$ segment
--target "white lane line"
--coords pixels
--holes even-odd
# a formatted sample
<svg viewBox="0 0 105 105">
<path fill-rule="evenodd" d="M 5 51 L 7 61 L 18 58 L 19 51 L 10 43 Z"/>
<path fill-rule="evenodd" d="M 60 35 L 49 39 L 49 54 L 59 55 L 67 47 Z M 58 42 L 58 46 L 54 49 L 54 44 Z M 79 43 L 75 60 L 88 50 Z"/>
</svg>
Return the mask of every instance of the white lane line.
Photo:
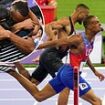
<svg viewBox="0 0 105 105">
<path fill-rule="evenodd" d="M 79 103 L 79 105 L 83 105 L 83 103 Z M 70 105 L 75 105 L 73 104 L 67 104 Z M 56 105 L 57 105 L 57 104 L 56 103 Z"/>
<path fill-rule="evenodd" d="M 13 99 L 9 98 L 4 98 L 6 99 L 0 99 L 0 103 L 2 101 L 33 101 L 35 99 L 31 98 L 11 98 Z"/>
<path fill-rule="evenodd" d="M 14 82 L 12 81 L 16 82 L 18 80 L 12 79 L 0 79 L 0 82 Z"/>
<path fill-rule="evenodd" d="M 94 67 L 98 70 L 104 70 L 105 68 L 105 67 Z M 83 70 L 89 70 L 91 68 L 87 67 L 83 67 Z"/>
<path fill-rule="evenodd" d="M 100 88 L 96 87 L 98 88 L 92 88 L 92 89 L 100 91 L 98 90 L 102 91 L 105 90 L 105 88 Z"/>
<path fill-rule="evenodd" d="M 37 105 L 38 102 L 36 100 L 35 103 L 32 105 Z"/>
<path fill-rule="evenodd" d="M 5 89 L 0 89 L 0 91 L 27 91 L 23 88 L 15 88 L 7 89 L 9 88 Z"/>
</svg>

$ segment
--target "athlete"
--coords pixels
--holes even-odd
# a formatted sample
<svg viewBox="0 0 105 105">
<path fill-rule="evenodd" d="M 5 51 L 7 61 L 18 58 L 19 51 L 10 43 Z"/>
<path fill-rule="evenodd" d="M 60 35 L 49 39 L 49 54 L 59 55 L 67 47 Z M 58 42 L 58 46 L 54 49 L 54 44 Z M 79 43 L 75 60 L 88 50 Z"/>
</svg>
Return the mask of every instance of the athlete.
<svg viewBox="0 0 105 105">
<path fill-rule="evenodd" d="M 60 92 L 66 87 L 73 90 L 73 72 L 74 66 L 81 66 L 80 65 L 81 61 L 87 61 L 87 63 L 93 72 L 101 81 L 105 79 L 105 76 L 97 71 L 90 62 L 89 58 L 89 54 L 90 54 L 93 48 L 93 44 L 94 40 L 95 37 L 98 32 L 102 31 L 102 28 L 100 23 L 97 17 L 95 16 L 89 15 L 84 21 L 85 32 L 80 33 L 82 34 L 76 35 L 72 35 L 66 38 L 56 40 L 47 42 L 46 43 L 39 46 L 39 48 L 42 48 L 50 46 L 54 46 L 69 45 L 70 50 L 71 58 L 77 58 L 75 59 L 78 63 L 79 64 L 75 64 L 72 59 L 70 60 L 72 60 L 70 64 L 62 64 L 59 68 L 57 76 L 53 79 L 49 81 L 49 82 L 43 89 L 39 91 L 35 84 L 34 84 L 31 82 L 26 78 L 20 74 L 15 71 L 12 70 L 8 72 L 11 75 L 17 79 L 20 83 L 35 99 L 40 102 L 47 99 L 48 98 L 54 95 L 55 95 Z M 96 96 L 93 91 L 89 84 L 81 77 L 81 73 L 79 76 L 79 94 L 81 98 L 87 101 L 93 105 L 102 105 L 102 103 L 101 99 Z M 85 87 L 82 87 L 82 84 L 85 84 Z M 78 59 L 78 57 L 80 58 L 81 56 L 81 59 Z M 63 32 L 65 33 L 64 30 Z M 78 68 L 79 71 L 79 67 Z"/>
<path fill-rule="evenodd" d="M 52 77 L 55 77 L 55 72 L 58 72 L 59 68 L 63 63 L 62 60 L 62 58 L 66 56 L 68 52 L 67 52 L 69 48 L 64 46 L 63 47 L 59 46 L 61 47 L 55 47 L 46 49 L 41 55 L 39 61 L 39 65 L 36 70 L 32 73 L 32 76 L 29 76 L 27 70 L 25 73 L 24 67 L 23 69 L 21 65 L 21 70 L 19 64 L 16 65 L 19 67 L 19 72 L 26 77 L 32 81 L 33 83 L 38 84 L 42 82 L 49 73 Z M 89 14 L 89 9 L 86 5 L 82 4 L 78 4 L 80 5 L 77 5 L 75 12 L 73 13 L 71 17 L 67 17 L 57 21 L 55 21 L 46 25 L 45 27 L 46 33 L 48 36 L 48 40 L 53 40 L 57 39 L 64 38 L 70 35 L 74 32 L 74 24 L 80 22 L 78 23 L 82 23 L 83 19 Z M 69 91 L 68 89 L 64 91 L 64 94 L 63 91 L 61 96 L 60 96 L 58 104 L 61 105 L 65 105 L 67 104 L 68 94 L 69 96 Z"/>
<path fill-rule="evenodd" d="M 0 7 L 1 14 L 0 17 L 0 24 L 2 27 L 0 29 L 0 35 L 3 39 L 7 39 L 14 43 L 17 47 L 23 50 L 23 52 L 28 53 L 28 54 L 33 51 L 35 47 L 33 41 L 32 37 L 31 37 L 28 35 L 33 33 L 35 35 L 39 30 L 41 26 L 40 25 L 37 18 L 36 17 L 31 11 L 28 7 L 27 2 L 19 1 L 14 1 L 11 6 L 11 8 L 12 9 L 8 10 L 2 7 Z M 16 34 L 20 34 L 19 30 L 20 31 L 26 31 L 23 33 L 25 34 L 25 32 L 28 33 L 27 36 L 28 37 L 27 40 L 25 39 L 27 37 L 24 35 L 22 36 L 21 34 L 20 36 Z M 1 23 L 8 23 L 7 25 L 3 24 Z M 24 36 L 25 38 L 24 38 L 20 38 Z M 4 14 L 4 18 L 2 15 Z M 5 33 L 5 35 L 3 34 L 1 33 Z M 2 40 L 1 37 L 0 40 Z M 8 17 L 7 15 L 8 13 Z M 24 45 L 23 43 L 24 41 Z M 4 10 L 4 13 L 3 12 Z M 3 29 L 4 28 L 6 29 Z"/>
<path fill-rule="evenodd" d="M 34 38 L 37 38 L 40 36 L 36 33 L 39 33 L 40 28 L 37 27 L 41 27 L 38 21 L 38 20 L 32 12 L 28 8 L 27 2 L 17 1 L 12 3 L 11 8 L 12 9 L 8 10 L 2 6 L 0 8 L 0 40 L 0 61 L 4 62 L 7 61 L 11 62 L 17 60 L 18 60 L 26 56 L 33 51 L 36 45 L 36 40 L 34 43 Z M 5 70 L 9 69 L 8 68 L 3 66 L 0 66 L 0 69 Z M 33 36 L 34 34 L 34 37 Z"/>
</svg>

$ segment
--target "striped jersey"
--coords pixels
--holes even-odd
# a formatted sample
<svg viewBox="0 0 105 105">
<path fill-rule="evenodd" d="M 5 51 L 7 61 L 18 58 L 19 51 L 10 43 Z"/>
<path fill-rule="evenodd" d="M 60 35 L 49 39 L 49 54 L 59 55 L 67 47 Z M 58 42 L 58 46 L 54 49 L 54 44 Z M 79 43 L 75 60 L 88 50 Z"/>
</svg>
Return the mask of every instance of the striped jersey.
<svg viewBox="0 0 105 105">
<path fill-rule="evenodd" d="M 0 42 L 0 61 L 3 62 L 7 61 L 12 62 L 20 59 L 28 55 L 29 54 L 24 53 L 18 48 L 16 48 L 18 47 L 9 40 L 3 40 L 1 41 Z M 21 31 L 17 33 L 17 35 L 23 38 L 27 39 L 28 36 L 30 32 L 30 30 L 21 30 Z M 4 69 L 8 67 L 0 66 L 0 69 Z"/>
</svg>

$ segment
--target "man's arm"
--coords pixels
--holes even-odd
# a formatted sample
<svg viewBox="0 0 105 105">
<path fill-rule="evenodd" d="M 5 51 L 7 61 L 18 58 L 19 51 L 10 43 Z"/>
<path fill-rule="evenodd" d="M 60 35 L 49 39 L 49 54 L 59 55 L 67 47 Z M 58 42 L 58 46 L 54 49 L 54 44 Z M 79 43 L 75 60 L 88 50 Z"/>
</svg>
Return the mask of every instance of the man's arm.
<svg viewBox="0 0 105 105">
<path fill-rule="evenodd" d="M 55 24 L 55 22 L 51 22 L 53 23 L 50 23 L 46 25 L 45 26 L 45 30 L 47 37 L 48 35 L 48 40 L 55 40 L 56 38 L 57 35 L 58 37 L 58 33 L 59 29 L 63 26 L 59 25 L 58 27 L 57 23 Z M 55 25 L 56 27 L 53 26 Z"/>
<path fill-rule="evenodd" d="M 50 47 L 56 47 L 64 45 L 68 45 L 71 46 L 72 44 L 79 45 L 77 44 L 81 43 L 82 39 L 81 39 L 80 35 L 71 35 L 71 36 L 64 38 L 59 39 L 51 41 L 48 41 L 44 43 L 39 45 L 38 49 L 40 49 Z"/>
<path fill-rule="evenodd" d="M 11 42 L 12 42 L 21 50 L 25 53 L 30 53 L 34 50 L 35 46 L 34 47 L 34 42 L 31 37 L 29 37 L 26 39 L 23 38 L 18 36 L 15 34 L 11 32 L 10 32 L 9 36 L 10 34 L 9 40 L 11 40 Z"/>
<path fill-rule="evenodd" d="M 7 39 L 14 43 L 17 47 L 25 53 L 30 53 L 34 50 L 35 46 L 34 45 L 34 40 L 33 42 L 32 38 L 28 37 L 30 38 L 25 39 L 23 38 L 18 36 L 10 31 L 3 29 L 1 30 L 0 31 L 0 39 L 2 36 L 2 40 L 5 39 Z"/>
<path fill-rule="evenodd" d="M 93 72 L 100 80 L 101 81 L 105 79 L 105 76 L 97 71 L 94 67 L 89 57 L 88 56 L 87 64 Z"/>
<path fill-rule="evenodd" d="M 21 29 L 34 29 L 34 25 L 32 20 L 29 18 L 21 22 L 16 23 L 16 24 L 11 27 L 12 28 L 12 32 L 15 33 L 19 32 Z"/>
<path fill-rule="evenodd" d="M 19 73 L 23 75 L 25 77 L 30 80 L 30 76 L 29 72 L 25 69 L 24 65 L 19 62 L 15 62 L 15 66 L 17 67 Z"/>
<path fill-rule="evenodd" d="M 34 34 L 36 34 L 39 30 L 41 26 L 38 19 L 34 13 L 30 10 L 28 14 L 28 19 L 26 19 L 23 21 L 16 24 L 12 26 L 12 31 L 15 33 L 21 30 L 22 29 L 32 29 L 33 27 L 34 31 Z"/>
<path fill-rule="evenodd" d="M 94 74 L 96 71 L 96 70 L 93 65 L 89 57 L 88 56 L 87 64 L 89 67 L 93 72 Z"/>
<path fill-rule="evenodd" d="M 32 19 L 31 20 L 35 22 L 36 24 L 40 25 L 39 21 L 36 15 L 30 10 L 29 11 L 28 17 Z"/>
<path fill-rule="evenodd" d="M 6 39 L 10 38 L 9 37 L 8 33 L 7 35 L 8 30 L 5 30 L 0 24 L 0 41 Z"/>
<path fill-rule="evenodd" d="M 30 17 L 33 22 L 35 26 L 35 30 L 36 32 L 34 33 L 37 33 L 41 26 L 37 17 L 30 9 L 29 11 L 29 15 L 28 13 L 29 19 Z"/>
<path fill-rule="evenodd" d="M 58 21 L 54 21 L 46 25 L 45 26 L 45 31 L 47 35 L 49 40 L 53 40 L 58 39 L 55 37 L 60 37 L 59 31 L 64 30 L 65 32 L 64 28 L 70 24 L 68 17 L 64 17 L 66 18 L 59 19 Z M 70 30 L 69 29 L 69 31 L 70 31 Z"/>
</svg>

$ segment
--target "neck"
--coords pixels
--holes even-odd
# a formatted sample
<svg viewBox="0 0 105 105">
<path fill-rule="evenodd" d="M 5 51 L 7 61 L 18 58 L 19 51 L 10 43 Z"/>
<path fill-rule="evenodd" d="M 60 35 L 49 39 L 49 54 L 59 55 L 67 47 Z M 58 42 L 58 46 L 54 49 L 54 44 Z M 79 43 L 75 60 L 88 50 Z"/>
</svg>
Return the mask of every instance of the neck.
<svg viewBox="0 0 105 105">
<path fill-rule="evenodd" d="M 71 18 L 74 25 L 77 21 L 77 16 L 75 10 L 72 15 L 71 14 Z"/>
<path fill-rule="evenodd" d="M 89 30 L 85 30 L 86 36 L 89 41 L 93 40 L 95 37 L 96 33 L 92 32 Z"/>
</svg>

